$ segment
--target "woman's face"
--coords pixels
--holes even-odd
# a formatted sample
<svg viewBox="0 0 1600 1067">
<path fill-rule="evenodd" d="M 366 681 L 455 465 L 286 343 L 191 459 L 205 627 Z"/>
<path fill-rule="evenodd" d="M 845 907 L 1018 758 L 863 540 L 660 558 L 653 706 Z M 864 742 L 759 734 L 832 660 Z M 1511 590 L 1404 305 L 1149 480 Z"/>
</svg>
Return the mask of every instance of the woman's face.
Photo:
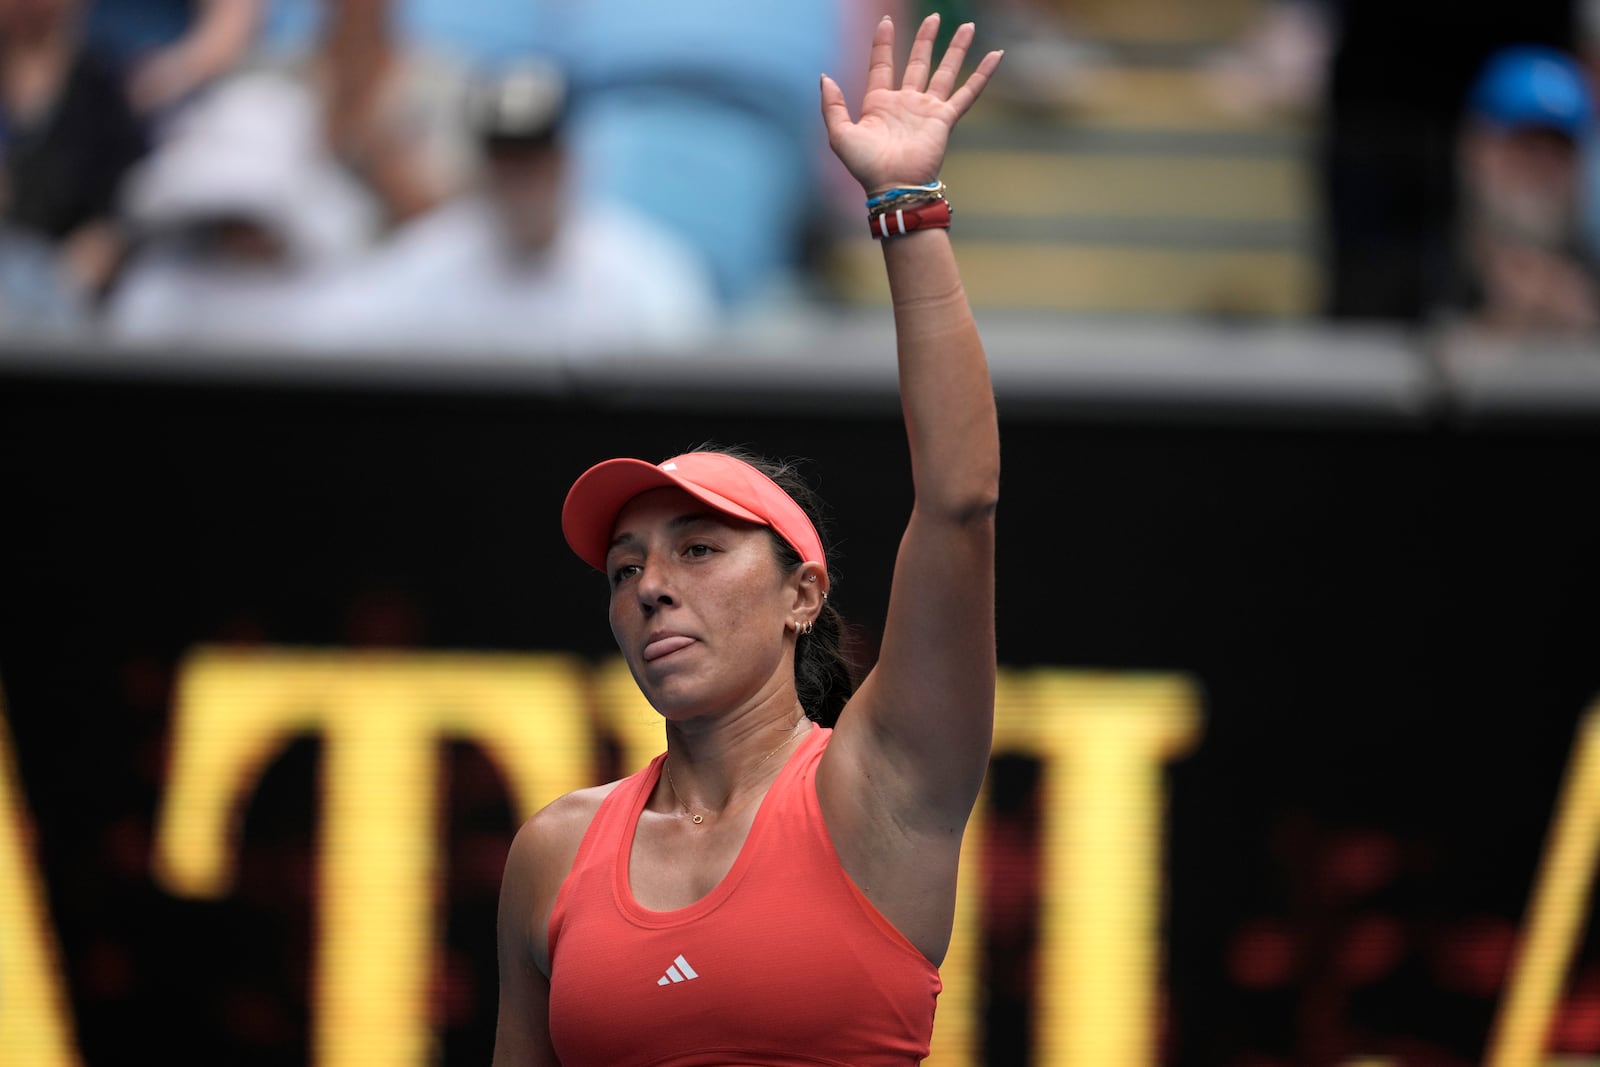
<svg viewBox="0 0 1600 1067">
<path fill-rule="evenodd" d="M 793 682 L 792 647 L 786 639 L 786 624 L 796 616 L 798 579 L 785 574 L 777 560 L 767 528 L 719 514 L 678 488 L 664 488 L 641 494 L 622 509 L 615 523 L 606 567 L 611 585 L 610 622 L 615 639 L 643 693 L 663 716 L 679 720 L 716 714 L 768 697 Z"/>
</svg>

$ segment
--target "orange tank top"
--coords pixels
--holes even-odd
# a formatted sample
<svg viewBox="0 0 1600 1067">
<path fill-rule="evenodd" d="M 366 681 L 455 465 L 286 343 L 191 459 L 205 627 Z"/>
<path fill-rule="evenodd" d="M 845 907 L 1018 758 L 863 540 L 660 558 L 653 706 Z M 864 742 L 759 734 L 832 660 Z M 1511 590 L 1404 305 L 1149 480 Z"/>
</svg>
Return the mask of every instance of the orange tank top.
<svg viewBox="0 0 1600 1067">
<path fill-rule="evenodd" d="M 804 740 L 768 790 L 730 872 L 709 895 L 684 908 L 666 912 L 644 909 L 633 899 L 628 876 L 631 847 L 641 811 L 659 780 L 664 754 L 616 787 L 601 803 L 555 901 L 549 929 L 551 972 L 549 1014 L 550 1037 L 563 1067 L 796 1067 L 823 1064 L 863 1067 L 905 1067 L 927 1057 L 940 981 L 938 970 L 879 913 L 845 874 L 824 823 L 816 791 L 816 769 L 833 731 L 817 728 Z"/>
</svg>

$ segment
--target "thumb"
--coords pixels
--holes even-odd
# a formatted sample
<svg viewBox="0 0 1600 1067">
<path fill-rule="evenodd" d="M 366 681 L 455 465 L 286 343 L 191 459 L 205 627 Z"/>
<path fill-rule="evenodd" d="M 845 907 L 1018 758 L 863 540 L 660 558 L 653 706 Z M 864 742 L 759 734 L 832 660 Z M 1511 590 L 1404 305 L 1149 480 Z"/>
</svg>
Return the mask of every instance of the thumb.
<svg viewBox="0 0 1600 1067">
<path fill-rule="evenodd" d="M 853 123 L 841 89 L 837 83 L 824 73 L 820 80 L 820 93 L 822 116 L 827 133 L 831 139 L 844 128 Z"/>
</svg>

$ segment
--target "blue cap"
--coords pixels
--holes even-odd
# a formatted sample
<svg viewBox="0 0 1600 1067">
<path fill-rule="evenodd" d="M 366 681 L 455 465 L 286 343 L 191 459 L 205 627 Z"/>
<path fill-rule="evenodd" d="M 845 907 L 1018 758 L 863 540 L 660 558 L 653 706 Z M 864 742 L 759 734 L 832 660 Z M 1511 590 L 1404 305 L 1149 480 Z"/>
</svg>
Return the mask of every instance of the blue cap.
<svg viewBox="0 0 1600 1067">
<path fill-rule="evenodd" d="M 1595 107 L 1586 73 L 1573 56 L 1548 46 L 1520 45 L 1497 50 L 1484 64 L 1468 99 L 1469 111 L 1481 120 L 1507 127 L 1537 127 L 1555 129 L 1577 138 L 1594 124 Z"/>
</svg>

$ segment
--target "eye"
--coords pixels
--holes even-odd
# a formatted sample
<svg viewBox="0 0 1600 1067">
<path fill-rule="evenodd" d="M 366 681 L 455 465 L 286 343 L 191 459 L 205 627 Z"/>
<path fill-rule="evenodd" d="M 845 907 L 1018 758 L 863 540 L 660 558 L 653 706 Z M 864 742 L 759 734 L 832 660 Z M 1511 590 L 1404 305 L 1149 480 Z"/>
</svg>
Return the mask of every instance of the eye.
<svg viewBox="0 0 1600 1067">
<path fill-rule="evenodd" d="M 619 586 L 624 582 L 638 573 L 640 569 L 638 564 L 622 564 L 611 572 L 611 579 L 613 587 Z"/>
<path fill-rule="evenodd" d="M 712 554 L 714 550 L 711 546 L 701 543 L 696 543 L 688 546 L 685 550 L 685 555 L 691 558 L 704 558 Z"/>
</svg>

